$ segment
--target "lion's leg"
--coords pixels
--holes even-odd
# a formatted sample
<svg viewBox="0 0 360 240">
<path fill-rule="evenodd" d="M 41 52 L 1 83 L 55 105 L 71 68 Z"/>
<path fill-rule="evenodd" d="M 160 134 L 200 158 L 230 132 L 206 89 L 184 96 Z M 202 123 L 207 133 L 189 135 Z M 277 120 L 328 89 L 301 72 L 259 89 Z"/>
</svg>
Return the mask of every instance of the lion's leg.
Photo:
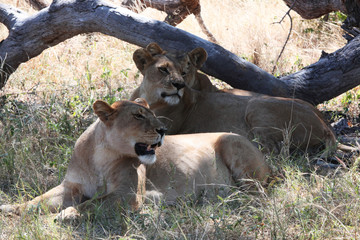
<svg viewBox="0 0 360 240">
<path fill-rule="evenodd" d="M 271 174 L 271 170 L 265 161 L 262 153 L 248 140 L 244 137 L 239 135 L 232 134 L 230 135 L 223 135 L 219 140 L 216 146 L 216 153 L 226 165 L 229 169 L 233 176 L 234 180 L 238 182 L 243 180 L 250 179 L 257 180 L 265 184 L 268 178 Z"/>
<path fill-rule="evenodd" d="M 67 223 L 71 222 L 76 221 L 81 217 L 81 213 L 87 212 L 90 213 L 96 213 L 100 207 L 102 212 L 107 212 L 107 214 L 112 213 L 116 211 L 121 211 L 124 209 L 128 209 L 137 210 L 140 206 L 137 194 L 133 193 L 134 194 L 127 194 L 127 196 L 117 192 L 113 192 L 102 196 L 92 198 L 87 200 L 76 206 L 72 205 L 62 210 L 55 218 L 55 220 L 60 222 Z"/>
<path fill-rule="evenodd" d="M 26 210 L 29 210 L 33 208 L 41 207 L 55 213 L 59 209 L 73 205 L 78 204 L 82 200 L 83 196 L 80 189 L 81 185 L 79 184 L 63 181 L 61 184 L 53 188 L 42 195 L 38 196 L 32 200 L 22 204 L 10 205 L 4 205 L 0 206 L 0 212 L 19 214 Z"/>
<path fill-rule="evenodd" d="M 245 120 L 249 128 L 249 130 L 258 135 L 262 138 L 267 140 L 272 139 L 273 142 L 282 143 L 283 145 L 287 144 L 292 150 L 300 149 L 304 151 L 314 151 L 325 145 L 327 152 L 331 152 L 334 148 L 336 144 L 335 136 L 331 129 L 319 111 L 311 105 L 300 100 L 292 99 L 269 97 L 260 97 L 249 100 L 245 115 Z"/>
<path fill-rule="evenodd" d="M 86 212 L 94 213 L 99 207 L 104 206 L 108 209 L 114 210 L 117 206 L 117 204 L 119 201 L 119 196 L 117 196 L 113 193 L 112 193 L 98 197 L 95 197 L 87 200 L 76 206 L 71 205 L 59 212 L 55 218 L 55 222 L 56 221 L 64 223 L 70 223 L 79 220 L 81 216 L 81 213 Z"/>
<path fill-rule="evenodd" d="M 130 162 L 122 166 L 122 170 L 128 168 L 127 174 L 130 174 L 122 177 L 116 184 L 114 181 L 114 190 L 108 193 L 104 192 L 99 192 L 90 199 L 88 199 L 77 206 L 65 204 L 70 207 L 68 207 L 63 210 L 57 215 L 56 220 L 61 221 L 71 221 L 75 220 L 80 217 L 80 212 L 96 212 L 97 209 L 102 206 L 112 211 L 119 208 L 130 208 L 133 210 L 137 210 L 142 204 L 143 200 L 143 196 L 145 193 L 146 167 L 142 164 L 135 169 L 133 164 Z"/>
<path fill-rule="evenodd" d="M 283 136 L 280 130 L 275 130 L 270 128 L 258 127 L 253 127 L 252 125 L 248 124 L 248 125 L 250 129 L 249 134 L 249 138 L 247 139 L 251 139 L 258 144 L 261 148 L 261 152 L 265 154 L 279 154 L 281 151 L 281 143 L 283 139 L 281 136 Z"/>
<path fill-rule="evenodd" d="M 270 110 L 266 108 L 262 108 L 262 106 L 258 106 L 252 102 L 250 102 L 246 110 L 245 117 L 245 121 L 249 130 L 249 134 L 258 142 L 262 145 L 264 149 L 263 152 L 271 154 L 269 153 L 279 154 L 281 150 L 280 143 L 284 140 L 284 136 L 291 137 L 292 130 L 288 128 L 288 131 L 284 131 L 283 127 L 279 127 L 277 123 L 277 116 Z"/>
</svg>

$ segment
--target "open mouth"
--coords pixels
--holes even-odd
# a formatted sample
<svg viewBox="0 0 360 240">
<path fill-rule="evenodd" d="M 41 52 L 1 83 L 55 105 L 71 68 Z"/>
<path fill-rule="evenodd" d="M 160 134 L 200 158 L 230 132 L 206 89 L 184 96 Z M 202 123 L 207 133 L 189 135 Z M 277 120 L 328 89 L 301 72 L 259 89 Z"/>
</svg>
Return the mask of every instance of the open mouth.
<svg viewBox="0 0 360 240">
<path fill-rule="evenodd" d="M 155 154 L 155 150 L 161 145 L 161 142 L 160 142 L 150 145 L 143 143 L 136 143 L 135 146 L 135 151 L 138 156 L 149 155 L 153 155 Z"/>
</svg>

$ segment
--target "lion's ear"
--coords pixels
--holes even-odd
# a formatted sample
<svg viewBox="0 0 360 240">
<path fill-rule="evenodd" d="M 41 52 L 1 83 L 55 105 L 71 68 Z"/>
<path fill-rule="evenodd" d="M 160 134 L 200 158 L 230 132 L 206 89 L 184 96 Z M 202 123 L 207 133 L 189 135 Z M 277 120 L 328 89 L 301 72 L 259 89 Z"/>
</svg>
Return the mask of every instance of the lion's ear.
<svg viewBox="0 0 360 240">
<path fill-rule="evenodd" d="M 188 53 L 188 55 L 193 65 L 198 69 L 200 69 L 206 60 L 207 58 L 207 53 L 205 49 L 200 47 L 198 48 L 197 48 Z"/>
<path fill-rule="evenodd" d="M 145 69 L 147 65 L 153 61 L 153 56 L 161 54 L 165 54 L 165 51 L 161 49 L 159 45 L 156 43 L 149 43 L 146 48 L 137 49 L 134 53 L 133 55 L 133 59 L 137 67 L 140 71 L 142 74 Z"/>
<path fill-rule="evenodd" d="M 145 69 L 146 65 L 153 61 L 153 59 L 149 52 L 146 50 L 141 48 L 136 50 L 133 55 L 133 59 L 137 67 L 140 71 L 142 74 Z"/>
<path fill-rule="evenodd" d="M 109 105 L 109 104 L 104 101 L 100 100 L 97 100 L 93 105 L 93 107 L 95 114 L 99 117 L 101 121 L 105 122 L 108 121 L 110 114 L 111 116 L 114 112 L 116 110 Z"/>
<path fill-rule="evenodd" d="M 133 101 L 136 102 L 138 104 L 143 106 L 147 108 L 150 108 L 148 102 L 143 98 L 137 98 Z"/>
<path fill-rule="evenodd" d="M 146 48 L 147 51 L 153 56 L 161 54 L 165 54 L 165 52 L 157 43 L 153 42 L 153 43 L 148 44 Z"/>
</svg>

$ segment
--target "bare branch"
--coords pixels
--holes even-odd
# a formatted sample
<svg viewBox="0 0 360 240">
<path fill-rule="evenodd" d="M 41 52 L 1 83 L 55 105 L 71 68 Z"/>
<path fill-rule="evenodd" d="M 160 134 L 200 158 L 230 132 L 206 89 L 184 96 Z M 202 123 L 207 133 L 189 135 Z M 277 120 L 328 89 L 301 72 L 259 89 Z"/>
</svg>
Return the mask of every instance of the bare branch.
<svg viewBox="0 0 360 240">
<path fill-rule="evenodd" d="M 9 30 L 17 23 L 21 22 L 22 20 L 28 16 L 27 13 L 24 12 L 19 9 L 3 4 L 0 3 L 0 22 L 4 24 Z"/>
<path fill-rule="evenodd" d="M 360 35 L 351 41 L 344 47 L 331 54 L 326 54 L 317 62 L 304 68 L 296 73 L 285 76 L 280 79 L 282 81 L 291 83 L 292 87 L 289 88 L 295 89 L 295 97 L 317 104 L 337 96 L 359 85 L 360 83 Z"/>
<path fill-rule="evenodd" d="M 293 6 L 290 7 L 290 8 L 279 22 L 276 23 L 281 24 L 282 20 L 283 21 L 286 16 L 288 16 L 290 19 L 290 26 L 288 35 L 277 59 L 273 68 L 272 73 L 273 75 L 274 73 L 276 68 L 279 60 L 281 57 L 290 38 L 293 26 L 293 23 L 292 18 L 290 14 L 290 12 Z M 294 5 L 296 1 L 292 4 Z"/>
<path fill-rule="evenodd" d="M 311 0 L 282 0 L 303 18 L 308 19 L 312 19 L 320 17 L 328 13 L 335 11 L 340 11 L 346 13 L 346 8 L 344 4 L 345 1 L 341 0 L 315 0 L 317 1 Z"/>
<path fill-rule="evenodd" d="M 339 11 L 348 15 L 342 26 L 346 31 L 351 31 L 353 27 L 360 27 L 360 0 L 318 0 L 314 1 L 310 0 L 282 0 L 289 6 L 293 5 L 293 10 L 297 12 L 300 16 L 306 19 L 312 19 L 320 17 L 334 11 Z"/>
</svg>

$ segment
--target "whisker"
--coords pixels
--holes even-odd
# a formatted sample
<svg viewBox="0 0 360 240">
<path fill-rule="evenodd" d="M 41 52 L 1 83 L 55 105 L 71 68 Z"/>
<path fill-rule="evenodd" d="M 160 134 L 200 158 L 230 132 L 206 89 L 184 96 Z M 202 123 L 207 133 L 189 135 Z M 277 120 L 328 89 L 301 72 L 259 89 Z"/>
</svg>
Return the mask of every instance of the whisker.
<svg viewBox="0 0 360 240">
<path fill-rule="evenodd" d="M 172 122 L 174 121 L 169 118 L 164 116 L 158 116 L 157 118 L 161 119 L 165 119 L 171 122 Z"/>
</svg>

